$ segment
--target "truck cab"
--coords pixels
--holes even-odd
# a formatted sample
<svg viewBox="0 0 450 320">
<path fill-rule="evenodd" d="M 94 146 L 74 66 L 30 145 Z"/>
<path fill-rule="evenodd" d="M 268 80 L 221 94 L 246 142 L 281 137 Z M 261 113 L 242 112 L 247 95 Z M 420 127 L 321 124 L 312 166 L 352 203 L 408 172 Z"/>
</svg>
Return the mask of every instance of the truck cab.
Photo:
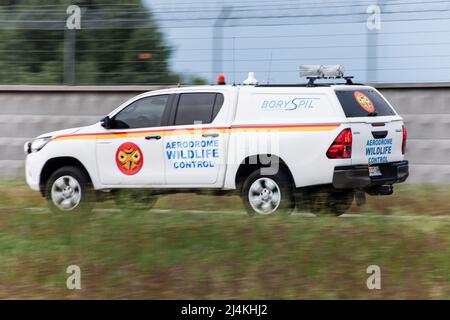
<svg viewBox="0 0 450 320">
<path fill-rule="evenodd" d="M 350 207 L 356 195 L 390 195 L 393 191 L 393 184 L 405 181 L 408 175 L 408 164 L 404 157 L 406 138 L 406 131 L 402 119 L 384 97 L 375 89 L 369 86 L 333 83 L 316 85 L 311 82 L 299 85 L 260 85 L 253 83 L 240 86 L 224 85 L 184 87 L 148 92 L 132 98 L 93 125 L 44 134 L 25 144 L 27 182 L 32 189 L 41 192 L 47 199 L 52 210 L 70 212 L 89 211 L 98 195 L 110 194 L 114 196 L 125 190 L 135 195 L 136 202 L 144 202 L 144 208 L 150 209 L 160 194 L 184 191 L 201 192 L 214 192 L 222 195 L 239 194 L 248 213 L 253 215 L 288 214 L 297 206 L 316 213 L 326 211 L 341 215 Z"/>
</svg>

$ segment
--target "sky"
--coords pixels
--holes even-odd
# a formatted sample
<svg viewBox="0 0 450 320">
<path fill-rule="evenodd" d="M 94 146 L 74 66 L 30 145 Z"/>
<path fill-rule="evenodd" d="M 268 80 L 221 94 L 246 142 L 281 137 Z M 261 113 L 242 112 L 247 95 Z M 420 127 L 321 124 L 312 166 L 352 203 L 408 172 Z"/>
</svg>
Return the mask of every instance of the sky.
<svg viewBox="0 0 450 320">
<path fill-rule="evenodd" d="M 347 75 L 354 75 L 357 82 L 384 83 L 427 82 L 450 82 L 450 0 L 390 0 L 382 1 L 358 0 L 326 0 L 314 1 L 292 0 L 249 0 L 245 1 L 231 0 L 143 0 L 146 6 L 151 10 L 167 40 L 174 50 L 171 62 L 172 69 L 187 76 L 199 76 L 212 83 L 219 72 L 225 74 L 228 82 L 241 83 L 252 70 L 260 83 L 296 83 L 304 81 L 299 77 L 298 70 L 300 64 L 343 64 Z M 367 27 L 367 20 L 373 18 L 374 11 L 367 12 L 369 5 L 378 5 L 381 11 L 379 29 Z M 217 19 L 224 14 L 228 14 L 226 19 Z M 218 34 L 222 40 L 214 41 Z M 215 23 L 224 26 L 214 28 Z"/>
</svg>

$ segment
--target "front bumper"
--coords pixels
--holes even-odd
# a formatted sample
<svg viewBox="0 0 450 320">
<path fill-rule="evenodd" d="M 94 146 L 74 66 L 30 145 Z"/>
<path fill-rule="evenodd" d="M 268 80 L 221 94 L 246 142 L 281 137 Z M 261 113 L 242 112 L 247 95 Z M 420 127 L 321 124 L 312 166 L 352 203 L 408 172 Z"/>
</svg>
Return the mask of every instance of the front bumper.
<svg viewBox="0 0 450 320">
<path fill-rule="evenodd" d="M 382 175 L 374 177 L 369 177 L 369 172 L 368 165 L 361 165 L 341 166 L 335 167 L 333 177 L 333 187 L 340 189 L 347 189 L 364 188 L 385 185 L 391 185 L 395 183 L 400 183 L 405 181 L 409 174 L 409 168 L 408 161 L 402 161 L 398 162 L 393 162 L 378 165 Z"/>
<path fill-rule="evenodd" d="M 31 153 L 27 155 L 25 163 L 25 173 L 26 181 L 30 188 L 35 191 L 40 191 L 40 174 L 42 170 L 45 160 L 39 153 Z"/>
</svg>

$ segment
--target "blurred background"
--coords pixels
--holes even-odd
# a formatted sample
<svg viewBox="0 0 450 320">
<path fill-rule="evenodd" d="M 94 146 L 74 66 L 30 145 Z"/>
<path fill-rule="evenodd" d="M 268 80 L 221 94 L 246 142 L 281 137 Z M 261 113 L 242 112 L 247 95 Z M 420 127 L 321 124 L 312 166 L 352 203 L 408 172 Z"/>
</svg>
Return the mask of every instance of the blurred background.
<svg viewBox="0 0 450 320">
<path fill-rule="evenodd" d="M 86 0 L 46 0 L 42 1 L 24 0 L 2 0 L 0 9 L 1 47 L 1 84 L 129 85 L 134 84 L 165 83 L 214 82 L 218 73 L 224 72 L 230 81 L 242 82 L 249 70 L 256 72 L 261 82 L 291 83 L 298 81 L 298 63 L 327 64 L 340 63 L 345 65 L 347 72 L 363 82 L 378 83 L 418 83 L 447 82 L 450 69 L 449 43 L 450 27 L 450 2 L 443 0 L 409 1 L 403 0 L 324 0 L 310 1 L 288 0 L 249 0 L 244 3 L 236 0 L 132 0 L 128 1 Z M 81 24 L 76 32 L 67 31 L 66 23 L 70 15 L 66 11 L 69 5 L 80 5 Z"/>
<path fill-rule="evenodd" d="M 450 0 L 340 0 L 246 0 L 0 0 L 0 172 L 0 298 L 258 298 L 450 298 L 449 258 L 450 242 L 450 107 Z M 356 218 L 284 219 L 245 220 L 238 199 L 185 195 L 163 197 L 151 213 L 118 212 L 110 205 L 89 217 L 51 216 L 45 208 L 45 202 L 24 184 L 23 142 L 49 131 L 92 124 L 128 99 L 142 92 L 170 86 L 214 83 L 218 74 L 224 73 L 228 83 L 241 83 L 252 70 L 260 83 L 299 83 L 298 69 L 300 64 L 343 64 L 356 81 L 374 85 L 386 96 L 405 120 L 408 131 L 407 158 L 410 162 L 410 177 L 405 185 L 398 187 L 394 196 L 381 199 L 369 197 L 367 207 L 351 209 Z M 84 272 L 84 291 L 72 292 L 65 288 L 65 267 L 76 262 Z M 383 274 L 383 291 L 369 291 L 366 286 L 366 266 L 380 264 Z"/>
</svg>

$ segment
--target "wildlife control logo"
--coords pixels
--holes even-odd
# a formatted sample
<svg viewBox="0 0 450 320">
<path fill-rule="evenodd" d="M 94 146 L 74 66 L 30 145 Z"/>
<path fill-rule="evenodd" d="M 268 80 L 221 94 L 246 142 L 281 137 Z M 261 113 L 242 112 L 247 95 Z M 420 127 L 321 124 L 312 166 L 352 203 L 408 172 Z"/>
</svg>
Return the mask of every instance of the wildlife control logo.
<svg viewBox="0 0 450 320">
<path fill-rule="evenodd" d="M 135 144 L 130 142 L 126 142 L 119 146 L 116 153 L 116 162 L 118 167 L 121 172 L 127 175 L 134 175 L 138 173 L 141 169 L 143 165 L 143 155 L 140 148 Z"/>
<path fill-rule="evenodd" d="M 374 112 L 375 110 L 374 106 L 372 102 L 366 95 L 359 91 L 355 91 L 354 94 L 354 96 L 356 100 L 363 109 L 370 113 Z"/>
</svg>

